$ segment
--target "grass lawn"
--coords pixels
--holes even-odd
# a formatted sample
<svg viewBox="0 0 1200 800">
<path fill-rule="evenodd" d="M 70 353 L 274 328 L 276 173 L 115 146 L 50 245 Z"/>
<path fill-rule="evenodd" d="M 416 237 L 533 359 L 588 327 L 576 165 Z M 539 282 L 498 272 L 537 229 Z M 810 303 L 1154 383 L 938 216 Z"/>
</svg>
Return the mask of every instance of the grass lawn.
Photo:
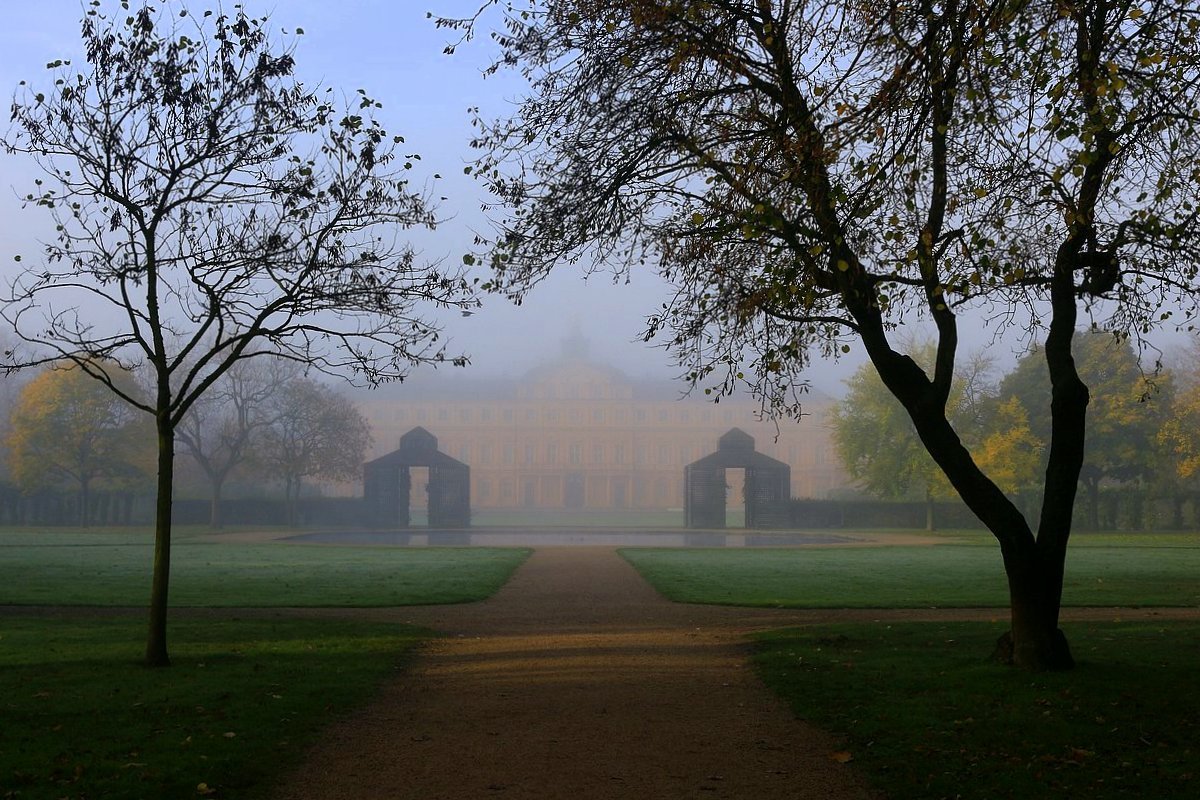
<svg viewBox="0 0 1200 800">
<path fill-rule="evenodd" d="M 765 680 L 789 702 L 797 715 L 846 739 L 832 758 L 852 761 L 892 798 L 980 798 L 1191 798 L 1200 796 L 1200 694 L 1196 690 L 1196 654 L 1200 652 L 1200 622 L 1071 623 L 1067 631 L 1080 666 L 1072 672 L 1033 675 L 990 663 L 982 658 L 1007 624 L 969 623 L 924 623 L 824 626 L 773 632 L 759 637 L 756 664 Z"/>
<path fill-rule="evenodd" d="M 296 762 L 324 724 L 366 700 L 378 685 L 396 670 L 422 632 L 401 626 L 337 621 L 172 621 L 171 628 L 173 667 L 154 671 L 140 666 L 144 619 L 61 619 L 0 617 L 0 797 L 34 800 L 44 798 L 143 800 L 150 798 L 252 798 Z"/>
<path fill-rule="evenodd" d="M 620 552 L 667 598 L 680 602 L 776 607 L 935 607 L 1008 606 L 1007 586 L 998 548 L 980 535 L 977 540 L 926 547 L 871 547 L 807 549 L 624 549 Z M 1079 537 L 1068 554 L 1063 603 L 1076 606 L 1200 606 L 1200 536 L 1167 534 L 1141 539 L 1133 536 Z"/>
<path fill-rule="evenodd" d="M 425 549 L 311 546 L 286 544 L 199 543 L 183 538 L 172 547 L 170 602 L 172 606 L 267 607 L 389 606 L 468 602 L 482 599 L 494 593 L 529 554 L 527 549 L 473 548 L 435 548 Z M 152 565 L 152 538 L 141 532 L 61 533 L 4 533 L 0 533 L 0 605 L 81 605 L 140 606 L 148 603 Z"/>
</svg>

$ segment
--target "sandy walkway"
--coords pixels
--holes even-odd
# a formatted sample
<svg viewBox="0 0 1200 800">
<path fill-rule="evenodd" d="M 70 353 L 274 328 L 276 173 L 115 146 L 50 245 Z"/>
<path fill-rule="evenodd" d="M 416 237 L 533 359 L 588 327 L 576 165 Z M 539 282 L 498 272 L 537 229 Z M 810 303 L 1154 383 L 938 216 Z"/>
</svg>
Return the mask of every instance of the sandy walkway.
<svg viewBox="0 0 1200 800">
<path fill-rule="evenodd" d="M 663 600 L 612 549 L 540 548 L 495 597 L 480 604 L 395 610 L 400 618 L 451 634 L 430 644 L 409 668 L 364 710 L 334 727 L 275 795 L 280 800 L 526 798 L 589 800 L 593 798 L 865 798 L 870 796 L 852 767 L 832 760 L 836 742 L 797 719 L 757 680 L 747 663 L 744 634 L 748 629 L 780 625 L 786 621 L 770 611 L 678 605 Z"/>
</svg>

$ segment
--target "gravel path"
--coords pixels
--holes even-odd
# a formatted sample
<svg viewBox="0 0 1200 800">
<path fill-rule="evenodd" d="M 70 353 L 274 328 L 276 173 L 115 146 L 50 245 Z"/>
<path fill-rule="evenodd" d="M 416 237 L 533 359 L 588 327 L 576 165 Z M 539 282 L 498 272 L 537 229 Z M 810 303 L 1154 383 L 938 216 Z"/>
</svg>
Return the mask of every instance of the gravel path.
<svg viewBox="0 0 1200 800">
<path fill-rule="evenodd" d="M 658 596 L 612 548 L 539 548 L 500 592 L 484 603 L 393 610 L 393 616 L 449 634 L 428 644 L 411 666 L 359 713 L 335 725 L 276 793 L 278 800 L 325 800 L 523 798 L 586 800 L 608 798 L 821 798 L 828 800 L 871 797 L 853 767 L 833 760 L 838 742 L 794 717 L 758 680 L 748 665 L 745 632 L 788 623 L 795 613 L 672 604 Z"/>
</svg>

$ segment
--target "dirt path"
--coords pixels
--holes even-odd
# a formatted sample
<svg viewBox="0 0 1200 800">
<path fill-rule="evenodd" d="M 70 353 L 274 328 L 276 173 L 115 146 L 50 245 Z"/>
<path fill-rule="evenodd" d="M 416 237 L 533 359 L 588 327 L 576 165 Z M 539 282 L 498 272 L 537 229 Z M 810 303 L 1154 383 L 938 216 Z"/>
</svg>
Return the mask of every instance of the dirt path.
<svg viewBox="0 0 1200 800">
<path fill-rule="evenodd" d="M 451 634 L 430 643 L 410 668 L 358 714 L 336 725 L 274 796 L 280 800 L 525 798 L 586 800 L 608 798 L 866 798 L 871 796 L 852 768 L 831 758 L 838 745 L 826 735 L 799 721 L 758 681 L 748 665 L 744 633 L 751 629 L 784 623 L 775 612 L 671 604 L 660 597 L 612 549 L 540 548 L 497 595 L 480 604 L 397 610 L 401 618 Z"/>
</svg>

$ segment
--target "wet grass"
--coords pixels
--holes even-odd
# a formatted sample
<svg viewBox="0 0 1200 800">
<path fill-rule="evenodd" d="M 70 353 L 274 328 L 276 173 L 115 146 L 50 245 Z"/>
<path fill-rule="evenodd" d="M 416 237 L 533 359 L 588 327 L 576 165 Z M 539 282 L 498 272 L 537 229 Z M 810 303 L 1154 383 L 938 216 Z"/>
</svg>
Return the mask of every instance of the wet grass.
<svg viewBox="0 0 1200 800">
<path fill-rule="evenodd" d="M 528 556 L 528 549 L 476 548 L 344 548 L 282 544 L 207 543 L 183 538 L 172 548 L 171 601 L 172 606 L 267 607 L 390 606 L 469 602 L 485 598 L 495 592 Z M 135 532 L 13 534 L 0 532 L 0 605 L 65 605 L 138 606 L 148 603 L 153 550 L 149 536 Z"/>
<path fill-rule="evenodd" d="M 171 626 L 173 667 L 154 671 L 139 665 L 143 619 L 0 618 L 0 798 L 104 798 L 110 800 L 204 797 L 255 798 L 278 777 L 297 762 L 322 726 L 365 701 L 385 679 L 394 674 L 422 633 L 404 626 L 338 621 L 174 621 Z"/>
<path fill-rule="evenodd" d="M 1200 789 L 1200 695 L 1195 690 L 1196 653 L 1200 652 L 1200 623 L 1188 622 L 1071 623 L 1067 629 L 1079 666 L 1071 672 L 1032 675 L 994 664 L 984 658 L 1005 625 L 982 623 L 923 623 L 821 626 L 768 633 L 759 638 L 756 664 L 767 683 L 789 702 L 797 715 L 845 739 L 831 758 L 852 761 L 889 797 L 977 799 L 1066 797 L 1109 798 L 1192 798 Z"/>
<path fill-rule="evenodd" d="M 869 547 L 806 549 L 702 549 L 688 550 L 628 548 L 620 551 L 665 597 L 680 602 L 769 607 L 853 607 L 862 608 L 1007 607 L 1008 593 L 998 548 L 980 538 L 977 542 L 921 547 Z M 1200 606 L 1200 536 L 1081 538 L 1068 554 L 1063 603 L 1070 606 Z"/>
</svg>

